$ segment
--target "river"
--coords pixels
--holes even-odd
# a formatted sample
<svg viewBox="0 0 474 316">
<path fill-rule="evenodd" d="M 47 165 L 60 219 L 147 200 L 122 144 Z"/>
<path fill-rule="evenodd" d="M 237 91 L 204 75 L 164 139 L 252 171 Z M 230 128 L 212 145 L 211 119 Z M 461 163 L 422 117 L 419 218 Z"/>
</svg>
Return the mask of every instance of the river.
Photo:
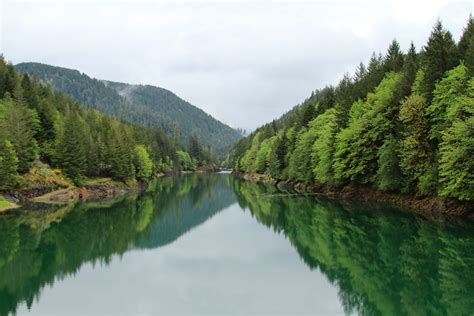
<svg viewBox="0 0 474 316">
<path fill-rule="evenodd" d="M 279 194 L 274 187 L 242 181 L 228 174 L 191 174 L 157 179 L 146 192 L 109 201 L 58 205 L 32 204 L 0 216 L 0 315 L 18 314 L 39 315 L 144 315 L 169 314 L 216 315 L 240 314 L 249 315 L 338 315 L 353 314 L 376 315 L 473 315 L 474 308 L 474 225 L 456 220 L 426 218 L 399 210 L 381 207 L 365 207 L 309 196 L 291 196 Z"/>
</svg>

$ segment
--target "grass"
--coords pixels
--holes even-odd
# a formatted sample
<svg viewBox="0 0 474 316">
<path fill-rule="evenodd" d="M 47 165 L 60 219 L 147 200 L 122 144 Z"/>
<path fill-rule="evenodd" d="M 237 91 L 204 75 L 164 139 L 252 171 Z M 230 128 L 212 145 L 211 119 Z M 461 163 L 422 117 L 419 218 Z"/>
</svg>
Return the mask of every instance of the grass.
<svg viewBox="0 0 474 316">
<path fill-rule="evenodd" d="M 0 197 L 0 212 L 8 209 L 17 207 L 18 206 L 14 203 L 10 203 L 12 202 L 6 201 L 1 195 Z"/>
</svg>

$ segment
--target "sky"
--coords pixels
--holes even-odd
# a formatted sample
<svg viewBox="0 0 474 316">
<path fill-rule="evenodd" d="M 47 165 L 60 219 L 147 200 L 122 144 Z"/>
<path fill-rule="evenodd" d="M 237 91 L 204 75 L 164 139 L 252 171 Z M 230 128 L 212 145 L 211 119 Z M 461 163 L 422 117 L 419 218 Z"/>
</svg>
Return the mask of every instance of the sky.
<svg viewBox="0 0 474 316">
<path fill-rule="evenodd" d="M 412 40 L 418 49 L 425 44 L 435 22 L 439 17 L 457 41 L 474 6 L 473 1 L 446 1 L 442 0 L 420 1 L 299 1 L 161 0 L 0 0 L 0 50 L 6 59 L 14 63 L 33 61 L 77 69 L 95 78 L 138 84 L 150 84 L 168 89 L 232 127 L 251 130 L 281 115 L 308 97 L 313 90 L 338 82 L 345 72 L 353 73 L 360 61 L 367 62 L 373 51 L 384 53 L 394 37 L 399 41 L 402 49 L 406 50 Z"/>
</svg>

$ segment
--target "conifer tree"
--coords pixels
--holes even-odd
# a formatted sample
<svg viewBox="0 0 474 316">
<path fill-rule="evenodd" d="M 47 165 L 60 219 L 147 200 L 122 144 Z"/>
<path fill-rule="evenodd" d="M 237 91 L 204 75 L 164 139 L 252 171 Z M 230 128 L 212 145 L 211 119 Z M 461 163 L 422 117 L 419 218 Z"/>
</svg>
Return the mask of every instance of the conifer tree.
<svg viewBox="0 0 474 316">
<path fill-rule="evenodd" d="M 74 182 L 79 182 L 84 175 L 86 170 L 86 156 L 84 142 L 84 135 L 80 117 L 76 112 L 72 112 L 65 117 L 64 129 L 59 141 L 57 148 L 57 152 L 58 162 L 64 171 L 66 175 L 70 177 Z"/>
<path fill-rule="evenodd" d="M 420 87 L 422 94 L 426 99 L 428 103 L 431 103 L 432 97 L 432 93 L 435 87 L 436 82 L 440 80 L 444 75 L 445 72 L 455 66 L 458 60 L 457 56 L 457 51 L 455 43 L 450 32 L 445 30 L 442 25 L 441 21 L 438 20 L 435 25 L 428 41 L 424 49 L 422 61 L 421 63 L 424 71 L 424 77 Z"/>
<path fill-rule="evenodd" d="M 6 139 L 5 135 L 1 135 L 4 134 L 0 132 L 0 189 L 8 189 L 13 188 L 17 184 L 18 176 L 18 159 L 13 146 L 10 141 Z"/>
<path fill-rule="evenodd" d="M 415 80 L 417 71 L 417 56 L 416 49 L 412 41 L 406 56 L 405 59 L 402 70 L 403 74 L 403 79 L 401 88 L 402 92 L 402 96 L 405 97 L 409 95 L 412 89 L 412 86 Z"/>
<path fill-rule="evenodd" d="M 19 161 L 18 164 L 18 169 L 20 173 L 26 172 L 30 168 L 33 161 L 38 158 L 39 148 L 35 136 L 39 122 L 36 111 L 27 108 L 21 104 L 17 104 L 11 99 L 7 98 L 4 102 L 7 110 L 5 117 L 4 127 L 9 139 L 13 140 L 12 142 Z"/>
<path fill-rule="evenodd" d="M 384 60 L 384 68 L 385 72 L 389 72 L 392 71 L 397 72 L 401 70 L 403 66 L 404 61 L 403 59 L 403 55 L 400 49 L 400 45 L 396 39 L 394 39 L 389 46 L 387 53 Z"/>
<path fill-rule="evenodd" d="M 470 62 L 470 57 L 468 53 L 471 45 L 472 47 L 472 42 L 474 39 L 474 19 L 471 13 L 470 15 L 467 24 L 463 31 L 463 33 L 458 44 L 458 48 L 459 58 L 465 62 L 466 63 Z"/>
</svg>

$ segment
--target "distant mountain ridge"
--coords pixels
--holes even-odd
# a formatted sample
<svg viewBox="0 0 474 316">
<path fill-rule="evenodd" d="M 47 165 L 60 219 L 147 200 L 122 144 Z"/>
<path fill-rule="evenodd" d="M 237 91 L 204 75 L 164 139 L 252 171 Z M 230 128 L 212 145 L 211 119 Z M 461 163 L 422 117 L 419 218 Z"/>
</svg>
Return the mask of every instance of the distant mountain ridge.
<svg viewBox="0 0 474 316">
<path fill-rule="evenodd" d="M 186 146 L 190 136 L 198 137 L 218 153 L 222 154 L 242 137 L 240 133 L 227 125 L 219 121 L 204 111 L 185 101 L 169 90 L 149 85 L 138 85 L 95 79 L 77 70 L 37 63 L 21 63 L 14 66 L 20 71 L 26 73 L 51 84 L 52 88 L 69 95 L 86 107 L 91 107 L 107 114 L 115 116 L 129 122 L 136 123 L 148 127 L 160 127 L 169 135 L 178 139 Z"/>
</svg>

